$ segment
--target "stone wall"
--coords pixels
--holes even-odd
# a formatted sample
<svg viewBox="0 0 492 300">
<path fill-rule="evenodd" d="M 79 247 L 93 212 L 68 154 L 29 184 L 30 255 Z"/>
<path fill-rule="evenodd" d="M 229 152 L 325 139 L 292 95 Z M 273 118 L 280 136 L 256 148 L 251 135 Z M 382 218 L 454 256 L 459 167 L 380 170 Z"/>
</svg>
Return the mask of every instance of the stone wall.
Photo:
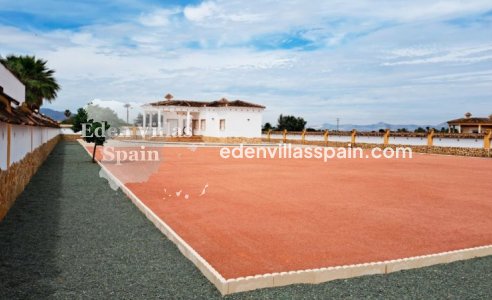
<svg viewBox="0 0 492 300">
<path fill-rule="evenodd" d="M 253 138 L 233 137 L 207 137 L 205 136 L 202 138 L 204 142 L 211 143 L 215 143 L 234 144 L 257 144 L 262 143 L 262 138 Z"/>
<path fill-rule="evenodd" d="M 0 221 L 2 220 L 19 195 L 20 195 L 32 177 L 48 156 L 62 137 L 59 135 L 52 139 L 25 156 L 21 161 L 14 163 L 6 170 L 0 170 Z"/>
<path fill-rule="evenodd" d="M 158 136 L 152 137 L 148 136 L 144 138 L 140 136 L 136 135 L 138 136 L 121 136 L 115 137 L 112 139 L 126 141 L 124 140 L 141 141 L 145 141 L 166 142 L 203 142 L 203 140 L 201 136 L 184 137 L 174 137 Z"/>
</svg>

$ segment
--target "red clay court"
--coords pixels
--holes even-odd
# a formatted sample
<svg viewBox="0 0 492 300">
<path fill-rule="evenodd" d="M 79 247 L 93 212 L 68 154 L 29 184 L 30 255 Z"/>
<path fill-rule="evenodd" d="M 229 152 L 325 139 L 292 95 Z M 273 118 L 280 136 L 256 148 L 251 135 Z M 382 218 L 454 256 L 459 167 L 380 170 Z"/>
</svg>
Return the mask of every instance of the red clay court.
<svg viewBox="0 0 492 300">
<path fill-rule="evenodd" d="M 221 159 L 218 148 L 189 148 L 164 147 L 159 149 L 162 161 L 147 182 L 125 184 L 133 193 L 226 279 L 262 274 L 382 261 L 431 254 L 492 244 L 492 159 L 487 159 L 413 154 L 413 159 L 333 159 L 325 163 L 319 159 Z M 142 170 L 142 163 L 126 163 L 120 166 L 105 163 L 113 174 L 119 176 Z"/>
</svg>

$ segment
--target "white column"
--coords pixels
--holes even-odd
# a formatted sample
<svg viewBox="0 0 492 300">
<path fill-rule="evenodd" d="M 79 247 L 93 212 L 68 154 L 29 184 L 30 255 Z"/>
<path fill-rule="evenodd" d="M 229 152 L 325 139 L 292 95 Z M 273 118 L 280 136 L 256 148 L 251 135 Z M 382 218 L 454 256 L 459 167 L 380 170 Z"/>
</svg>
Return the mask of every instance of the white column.
<svg viewBox="0 0 492 300">
<path fill-rule="evenodd" d="M 481 124 L 479 124 L 478 127 L 478 133 L 482 133 L 481 126 Z"/>
<path fill-rule="evenodd" d="M 144 111 L 143 116 L 143 126 L 145 129 L 146 125 L 146 117 L 147 113 L 148 112 Z"/>
<path fill-rule="evenodd" d="M 161 135 L 162 126 L 161 121 L 161 111 L 159 108 L 158 113 L 158 126 L 157 124 L 158 130 L 158 135 Z"/>
<path fill-rule="evenodd" d="M 184 123 L 184 119 L 182 115 L 180 115 L 178 123 L 179 131 L 179 136 L 183 136 L 183 132 L 184 134 L 183 130 L 184 126 L 183 127 Z"/>
<path fill-rule="evenodd" d="M 190 112 L 188 109 L 186 119 L 186 135 L 190 135 L 191 136 L 192 131 L 190 127 Z"/>
<path fill-rule="evenodd" d="M 166 113 L 167 112 L 163 111 L 163 117 L 162 124 L 161 124 L 163 128 L 164 135 L 167 135 L 166 117 Z"/>
<path fill-rule="evenodd" d="M 202 135 L 201 128 L 201 117 L 200 112 L 198 112 L 196 117 L 197 121 L 197 131 L 199 135 Z"/>
<path fill-rule="evenodd" d="M 175 135 L 180 136 L 182 135 L 182 117 L 180 112 L 176 112 L 177 116 L 177 134 Z"/>
<path fill-rule="evenodd" d="M 168 122 L 167 126 L 168 134 L 169 136 L 173 136 L 174 134 L 173 129 L 170 122 Z"/>
</svg>

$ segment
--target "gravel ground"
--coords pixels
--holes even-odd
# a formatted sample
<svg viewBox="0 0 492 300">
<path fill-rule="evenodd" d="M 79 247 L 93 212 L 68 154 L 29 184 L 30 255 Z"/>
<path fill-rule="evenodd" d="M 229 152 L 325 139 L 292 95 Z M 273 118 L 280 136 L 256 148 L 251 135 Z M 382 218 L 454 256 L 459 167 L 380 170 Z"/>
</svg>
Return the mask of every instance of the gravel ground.
<svg viewBox="0 0 492 300">
<path fill-rule="evenodd" d="M 76 142 L 62 142 L 57 146 L 6 217 L 0 224 L 0 299 L 50 299 L 109 298 L 120 299 L 219 298 L 220 294 L 215 289 L 188 260 L 181 255 L 175 246 L 156 229 L 120 191 L 112 191 L 104 179 L 98 177 L 99 166 L 91 163 L 86 153 Z M 472 260 L 385 275 L 369 276 L 345 280 L 340 280 L 318 285 L 296 285 L 237 294 L 227 297 L 232 299 L 283 298 L 413 298 L 453 298 L 492 299 L 492 256 Z"/>
</svg>

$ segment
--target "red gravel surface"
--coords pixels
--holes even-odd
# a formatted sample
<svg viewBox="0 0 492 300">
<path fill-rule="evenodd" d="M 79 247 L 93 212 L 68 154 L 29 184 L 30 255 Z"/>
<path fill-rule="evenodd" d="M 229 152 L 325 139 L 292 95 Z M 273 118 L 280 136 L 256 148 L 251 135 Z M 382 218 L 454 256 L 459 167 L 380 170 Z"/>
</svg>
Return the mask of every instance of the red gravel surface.
<svg viewBox="0 0 492 300">
<path fill-rule="evenodd" d="M 413 159 L 333 159 L 325 163 L 320 159 L 221 159 L 218 148 L 184 148 L 167 147 L 158 149 L 161 161 L 148 167 L 151 171 L 144 180 L 126 179 L 125 185 L 227 279 L 259 274 L 380 261 L 435 253 L 492 244 L 492 160 L 488 159 L 413 154 Z M 147 163 L 128 163 L 117 166 L 112 163 L 105 163 L 118 178 L 143 171 Z"/>
</svg>

